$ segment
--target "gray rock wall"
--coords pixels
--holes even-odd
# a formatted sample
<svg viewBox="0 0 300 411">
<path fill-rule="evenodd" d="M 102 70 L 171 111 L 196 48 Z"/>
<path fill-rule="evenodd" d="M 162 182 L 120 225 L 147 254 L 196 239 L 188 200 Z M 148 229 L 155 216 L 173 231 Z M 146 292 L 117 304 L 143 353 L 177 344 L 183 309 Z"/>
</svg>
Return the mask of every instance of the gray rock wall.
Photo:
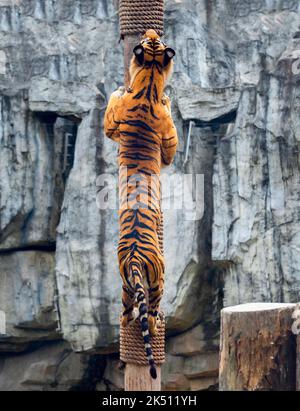
<svg viewBox="0 0 300 411">
<path fill-rule="evenodd" d="M 118 273 L 116 253 L 118 231 L 116 210 L 99 210 L 96 199 L 100 188 L 96 178 L 104 172 L 117 176 L 117 146 L 103 136 L 103 116 L 109 94 L 123 81 L 122 46 L 119 42 L 117 2 L 106 0 L 1 0 L 0 5 L 0 309 L 6 313 L 6 334 L 0 334 L 0 389 L 122 389 L 122 377 L 116 366 L 121 283 Z M 213 0 L 166 0 L 165 21 L 165 39 L 177 51 L 174 74 L 165 91 L 171 96 L 173 114 L 178 130 L 180 143 L 174 164 L 163 172 L 181 177 L 185 173 L 202 174 L 205 178 L 197 180 L 198 202 L 201 218 L 193 221 L 193 211 L 186 208 L 165 210 L 166 289 L 163 304 L 167 322 L 167 349 L 168 361 L 163 370 L 164 388 L 199 390 L 217 386 L 219 311 L 222 306 L 251 301 L 298 301 L 300 288 L 299 257 L 299 156 L 300 4 L 298 0 Z M 189 121 L 193 122 L 190 150 L 186 153 Z M 66 370 L 61 371 L 61 360 L 66 355 L 71 360 Z M 17 369 L 21 373 L 18 382 L 11 379 Z M 163 195 L 166 202 L 172 195 L 165 189 Z M 181 184 L 177 179 L 175 186 L 179 197 Z"/>
</svg>

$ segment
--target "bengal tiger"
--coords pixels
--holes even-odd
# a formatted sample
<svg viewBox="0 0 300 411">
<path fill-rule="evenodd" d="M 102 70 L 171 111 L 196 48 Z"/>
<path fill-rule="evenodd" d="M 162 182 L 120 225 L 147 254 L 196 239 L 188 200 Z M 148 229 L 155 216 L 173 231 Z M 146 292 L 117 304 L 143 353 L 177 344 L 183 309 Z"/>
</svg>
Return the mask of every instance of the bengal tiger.
<svg viewBox="0 0 300 411">
<path fill-rule="evenodd" d="M 150 368 L 150 376 L 156 379 L 157 373 L 152 351 L 150 335 L 156 335 L 159 318 L 159 308 L 164 286 L 164 260 L 159 244 L 157 233 L 161 218 L 160 197 L 160 182 L 159 178 L 161 167 L 172 163 L 178 142 L 177 133 L 171 115 L 170 99 L 164 95 L 165 84 L 172 71 L 175 51 L 163 43 L 155 30 L 148 30 L 134 49 L 130 65 L 130 86 L 127 90 L 120 88 L 111 95 L 105 114 L 104 127 L 106 136 L 119 143 L 119 220 L 120 232 L 118 248 L 119 269 L 123 281 L 122 294 L 123 313 L 121 322 L 123 326 L 139 317 L 146 354 Z"/>
</svg>

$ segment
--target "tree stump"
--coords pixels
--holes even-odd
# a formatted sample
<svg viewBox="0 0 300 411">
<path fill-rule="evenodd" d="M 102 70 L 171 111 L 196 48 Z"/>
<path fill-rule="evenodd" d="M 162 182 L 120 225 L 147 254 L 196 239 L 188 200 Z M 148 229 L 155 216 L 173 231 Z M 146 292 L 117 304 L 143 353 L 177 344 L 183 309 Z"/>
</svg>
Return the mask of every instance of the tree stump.
<svg viewBox="0 0 300 411">
<path fill-rule="evenodd" d="M 125 381 L 124 385 L 125 391 L 161 391 L 161 368 L 158 364 L 157 369 L 157 379 L 152 379 L 149 372 L 149 367 L 147 366 L 129 363 L 127 363 L 125 371 Z"/>
<path fill-rule="evenodd" d="M 224 308 L 221 312 L 221 333 L 220 352 L 219 387 L 220 391 L 294 391 L 296 387 L 296 336 L 291 332 L 292 322 L 292 313 L 296 304 L 264 303 L 251 303 Z"/>
<path fill-rule="evenodd" d="M 296 391 L 300 391 L 300 335 L 298 335 L 297 338 L 297 357 L 296 374 Z"/>
<path fill-rule="evenodd" d="M 296 391 L 300 391 L 300 304 L 299 302 L 296 306 L 292 316 L 293 320 L 292 330 L 293 332 L 297 337 L 297 349 L 296 370 Z"/>
</svg>

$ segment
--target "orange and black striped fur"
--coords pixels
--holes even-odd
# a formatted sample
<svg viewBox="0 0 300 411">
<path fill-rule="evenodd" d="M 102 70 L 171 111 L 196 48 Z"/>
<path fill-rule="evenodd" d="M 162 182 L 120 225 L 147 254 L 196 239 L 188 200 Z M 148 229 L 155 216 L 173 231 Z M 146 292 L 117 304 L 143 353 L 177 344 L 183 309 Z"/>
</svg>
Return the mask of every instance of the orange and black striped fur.
<svg viewBox="0 0 300 411">
<path fill-rule="evenodd" d="M 160 185 L 159 174 L 162 166 L 171 164 L 175 154 L 177 145 L 177 133 L 171 116 L 169 99 L 163 94 L 166 80 L 171 73 L 175 52 L 164 44 L 154 30 L 148 30 L 134 50 L 130 68 L 131 84 L 127 91 L 121 88 L 112 94 L 105 114 L 104 125 L 106 136 L 119 143 L 119 172 L 120 206 L 119 214 L 120 234 L 118 252 L 120 272 L 123 282 L 123 290 L 122 299 L 123 307 L 122 324 L 125 326 L 131 321 L 138 317 L 140 321 L 146 353 L 150 367 L 150 375 L 156 379 L 156 368 L 154 363 L 150 339 L 150 335 L 155 335 L 159 318 L 159 307 L 164 285 L 164 260 L 159 245 L 157 232 L 160 222 Z"/>
</svg>

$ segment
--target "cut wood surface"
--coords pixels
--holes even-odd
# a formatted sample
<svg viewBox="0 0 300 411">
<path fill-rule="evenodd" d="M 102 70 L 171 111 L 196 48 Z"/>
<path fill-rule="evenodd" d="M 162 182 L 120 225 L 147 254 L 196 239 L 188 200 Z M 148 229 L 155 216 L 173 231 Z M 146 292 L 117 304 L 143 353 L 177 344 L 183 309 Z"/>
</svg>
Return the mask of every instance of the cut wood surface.
<svg viewBox="0 0 300 411">
<path fill-rule="evenodd" d="M 140 365 L 127 363 L 125 370 L 125 391 L 161 391 L 161 367 L 157 366 L 157 379 L 152 379 L 149 372 L 149 366 Z"/>
<path fill-rule="evenodd" d="M 221 332 L 220 353 L 219 386 L 220 391 L 256 390 L 271 391 L 292 391 L 296 389 L 296 336 L 291 332 L 292 322 L 292 314 L 296 304 L 268 303 L 250 303 L 224 308 L 221 312 Z"/>
</svg>

